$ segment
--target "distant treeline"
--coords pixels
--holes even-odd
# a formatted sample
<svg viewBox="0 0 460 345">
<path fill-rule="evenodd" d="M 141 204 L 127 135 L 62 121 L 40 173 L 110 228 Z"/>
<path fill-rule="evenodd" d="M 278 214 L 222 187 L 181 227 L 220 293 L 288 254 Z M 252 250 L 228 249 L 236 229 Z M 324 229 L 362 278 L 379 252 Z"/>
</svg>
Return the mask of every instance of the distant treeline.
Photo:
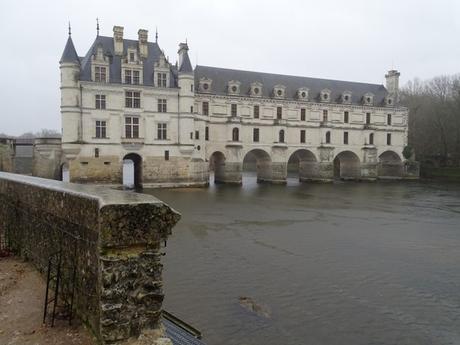
<svg viewBox="0 0 460 345">
<path fill-rule="evenodd" d="M 27 132 L 22 134 L 18 136 L 14 136 L 3 133 L 0 133 L 0 138 L 14 138 L 25 139 L 42 138 L 46 138 L 44 137 L 51 138 L 59 138 L 61 137 L 61 133 L 55 130 L 51 129 L 41 129 L 40 131 L 36 132 Z"/>
<path fill-rule="evenodd" d="M 424 81 L 418 79 L 408 82 L 401 92 L 401 103 L 409 108 L 409 146 L 414 149 L 416 160 L 420 161 L 423 167 L 460 167 L 460 75 L 440 76 Z"/>
</svg>

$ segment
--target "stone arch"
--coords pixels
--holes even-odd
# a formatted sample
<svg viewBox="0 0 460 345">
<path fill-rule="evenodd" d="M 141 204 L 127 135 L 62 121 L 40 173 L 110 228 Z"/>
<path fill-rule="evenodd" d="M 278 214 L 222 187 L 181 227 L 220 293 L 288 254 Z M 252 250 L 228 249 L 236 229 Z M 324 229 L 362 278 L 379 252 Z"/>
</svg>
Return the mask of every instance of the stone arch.
<svg viewBox="0 0 460 345">
<path fill-rule="evenodd" d="M 129 153 L 123 157 L 122 172 L 122 182 L 124 187 L 131 188 L 142 188 L 142 157 L 135 153 Z"/>
<path fill-rule="evenodd" d="M 255 170 L 257 174 L 257 182 L 268 182 L 272 180 L 272 160 L 269 153 L 262 149 L 252 149 L 246 153 L 243 159 L 243 170 Z"/>
<path fill-rule="evenodd" d="M 296 173 L 299 177 L 299 181 L 305 181 L 313 179 L 316 174 L 317 166 L 318 166 L 316 156 L 310 150 L 304 149 L 298 149 L 292 153 L 289 157 L 288 162 L 288 173 Z"/>
<path fill-rule="evenodd" d="M 66 162 L 65 162 L 60 165 L 60 180 L 63 182 L 70 182 L 70 175 L 69 164 Z"/>
<path fill-rule="evenodd" d="M 220 151 L 216 151 L 211 154 L 211 155 L 209 159 L 209 170 L 214 172 L 214 183 L 223 183 L 225 180 L 225 162 L 226 158 L 224 154 Z"/>
<path fill-rule="evenodd" d="M 360 160 L 357 154 L 351 151 L 343 151 L 336 155 L 333 162 L 334 168 L 334 178 L 341 179 L 360 179 L 361 175 L 361 165 Z"/>
<path fill-rule="evenodd" d="M 401 178 L 403 175 L 403 163 L 400 155 L 393 151 L 388 150 L 379 155 L 378 174 L 379 178 Z"/>
</svg>

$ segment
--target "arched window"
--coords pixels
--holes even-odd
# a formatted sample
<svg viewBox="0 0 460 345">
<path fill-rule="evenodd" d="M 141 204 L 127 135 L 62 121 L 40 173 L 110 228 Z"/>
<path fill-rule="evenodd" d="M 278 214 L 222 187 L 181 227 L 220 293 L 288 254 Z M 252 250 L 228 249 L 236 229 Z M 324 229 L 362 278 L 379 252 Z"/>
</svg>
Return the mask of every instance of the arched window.
<svg viewBox="0 0 460 345">
<path fill-rule="evenodd" d="M 279 141 L 280 143 L 284 143 L 285 139 L 285 134 L 284 130 L 280 130 L 279 133 Z"/>
<path fill-rule="evenodd" d="M 239 141 L 239 129 L 237 128 L 233 128 L 232 133 L 232 140 L 235 141 Z"/>
<path fill-rule="evenodd" d="M 328 132 L 326 132 L 326 142 L 328 145 L 331 141 L 331 134 L 328 130 Z"/>
<path fill-rule="evenodd" d="M 369 136 L 369 145 L 374 145 L 374 133 L 370 133 Z"/>
</svg>

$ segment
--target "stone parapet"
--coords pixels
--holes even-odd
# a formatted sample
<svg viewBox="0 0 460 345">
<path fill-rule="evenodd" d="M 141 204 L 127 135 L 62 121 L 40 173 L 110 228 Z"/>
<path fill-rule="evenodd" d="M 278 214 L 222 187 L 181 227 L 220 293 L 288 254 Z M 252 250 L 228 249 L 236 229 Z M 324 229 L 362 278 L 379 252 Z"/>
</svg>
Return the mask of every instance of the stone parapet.
<svg viewBox="0 0 460 345">
<path fill-rule="evenodd" d="M 0 172 L 0 232 L 7 233 L 11 248 L 19 255 L 32 261 L 42 273 L 46 270 L 48 259 L 53 253 L 61 253 L 63 267 L 74 265 L 76 269 L 74 304 L 76 313 L 89 327 L 102 343 L 133 344 L 156 343 L 163 335 L 160 320 L 163 297 L 160 246 L 181 216 L 167 205 L 152 196 L 128 192 L 118 191 L 96 186 L 80 185 Z M 70 294 L 71 276 L 63 273 L 61 286 L 64 299 Z"/>
</svg>

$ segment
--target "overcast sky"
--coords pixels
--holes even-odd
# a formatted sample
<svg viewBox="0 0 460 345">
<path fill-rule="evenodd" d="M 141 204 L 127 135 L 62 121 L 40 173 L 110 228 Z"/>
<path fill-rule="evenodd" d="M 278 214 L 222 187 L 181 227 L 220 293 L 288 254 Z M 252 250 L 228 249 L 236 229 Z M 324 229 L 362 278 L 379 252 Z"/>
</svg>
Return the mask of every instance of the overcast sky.
<svg viewBox="0 0 460 345">
<path fill-rule="evenodd" d="M 67 22 L 71 22 L 73 40 L 79 55 L 85 55 L 96 35 L 96 17 L 100 17 L 101 35 L 112 36 L 113 25 L 125 26 L 125 38 L 137 39 L 137 32 L 140 27 L 149 30 L 149 40 L 154 40 L 155 27 L 159 32 L 159 44 L 171 61 L 176 62 L 178 42 L 188 39 L 192 64 L 305 76 L 376 83 L 384 83 L 385 72 L 392 68 L 400 70 L 402 84 L 416 77 L 424 79 L 438 75 L 460 73 L 460 0 L 331 0 L 325 1 L 295 0 L 265 0 L 261 1 L 229 0 L 105 1 L 20 1 L 0 0 L 0 40 L 1 44 L 0 63 L 2 67 L 0 131 L 14 135 L 46 128 L 60 130 L 59 60 L 67 38 Z"/>
</svg>

